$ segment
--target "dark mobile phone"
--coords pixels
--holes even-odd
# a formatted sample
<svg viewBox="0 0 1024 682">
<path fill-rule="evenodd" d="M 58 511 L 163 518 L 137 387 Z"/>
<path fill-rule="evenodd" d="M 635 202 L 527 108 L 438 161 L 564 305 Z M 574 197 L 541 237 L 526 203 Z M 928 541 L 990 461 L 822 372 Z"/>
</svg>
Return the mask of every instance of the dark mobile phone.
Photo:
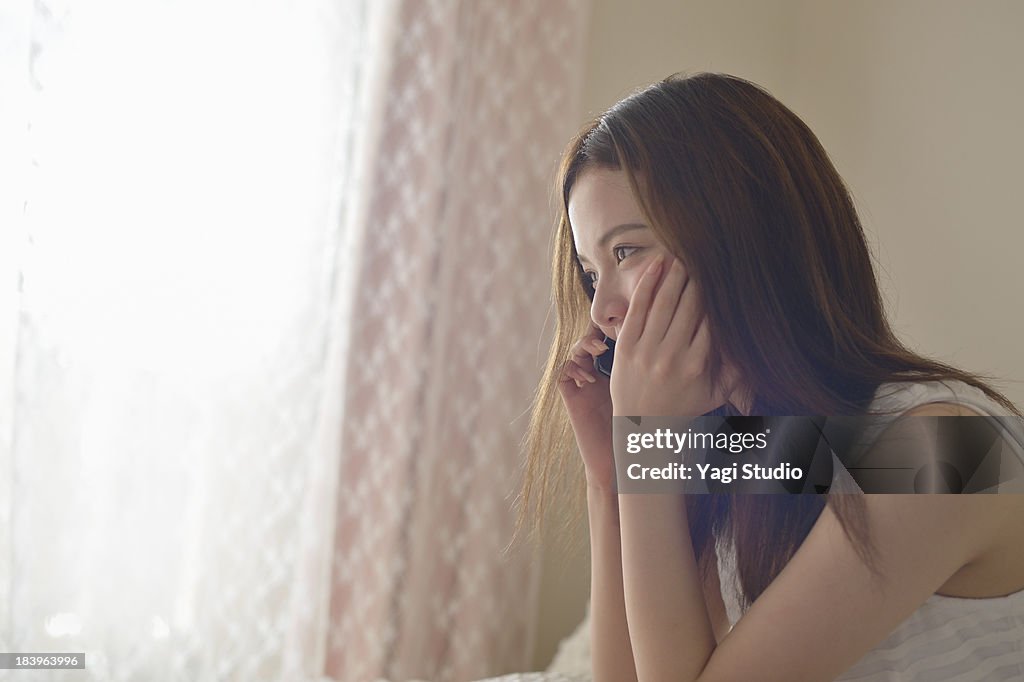
<svg viewBox="0 0 1024 682">
<path fill-rule="evenodd" d="M 614 354 L 615 341 L 605 335 L 604 344 L 608 346 L 608 350 L 594 358 L 594 366 L 596 370 L 610 378 L 611 374 Z"/>
</svg>

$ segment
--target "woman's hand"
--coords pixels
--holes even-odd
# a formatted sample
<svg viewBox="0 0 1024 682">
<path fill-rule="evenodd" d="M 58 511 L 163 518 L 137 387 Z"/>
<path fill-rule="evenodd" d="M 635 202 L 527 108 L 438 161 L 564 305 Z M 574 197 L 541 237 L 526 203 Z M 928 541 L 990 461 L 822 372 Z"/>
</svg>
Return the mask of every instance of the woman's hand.
<svg viewBox="0 0 1024 682">
<path fill-rule="evenodd" d="M 706 315 L 702 312 L 697 286 L 678 259 L 673 259 L 662 278 L 660 273 L 667 268 L 661 257 L 646 270 L 634 291 L 616 342 L 616 354 L 610 384 L 610 391 L 614 414 L 624 416 L 699 416 L 721 406 L 728 400 L 731 387 L 727 390 L 712 386 L 707 371 L 711 339 Z"/>
<path fill-rule="evenodd" d="M 591 324 L 590 331 L 573 345 L 569 360 L 563 368 L 557 385 L 566 408 L 586 470 L 587 479 L 590 484 L 607 489 L 614 489 L 615 473 L 612 452 L 612 403 L 609 391 L 609 379 L 594 368 L 593 359 L 608 349 L 603 342 L 604 335 L 596 325 Z"/>
</svg>

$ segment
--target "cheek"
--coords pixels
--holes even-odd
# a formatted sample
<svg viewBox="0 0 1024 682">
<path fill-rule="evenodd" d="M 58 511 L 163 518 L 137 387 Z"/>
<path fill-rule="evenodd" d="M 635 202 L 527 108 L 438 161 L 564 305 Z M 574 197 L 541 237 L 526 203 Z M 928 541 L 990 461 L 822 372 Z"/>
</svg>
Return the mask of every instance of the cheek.
<svg viewBox="0 0 1024 682">
<path fill-rule="evenodd" d="M 645 267 L 634 272 L 629 273 L 624 279 L 624 289 L 626 294 L 627 300 L 632 300 L 633 295 L 642 278 L 642 274 L 646 269 L 646 265 Z"/>
<path fill-rule="evenodd" d="M 637 259 L 635 265 L 623 273 L 623 288 L 630 299 L 648 268 L 657 258 L 661 257 L 664 262 L 670 262 L 672 258 L 671 254 L 666 250 L 660 250 L 656 251 L 652 250 L 649 255 L 645 253 L 642 258 Z"/>
</svg>

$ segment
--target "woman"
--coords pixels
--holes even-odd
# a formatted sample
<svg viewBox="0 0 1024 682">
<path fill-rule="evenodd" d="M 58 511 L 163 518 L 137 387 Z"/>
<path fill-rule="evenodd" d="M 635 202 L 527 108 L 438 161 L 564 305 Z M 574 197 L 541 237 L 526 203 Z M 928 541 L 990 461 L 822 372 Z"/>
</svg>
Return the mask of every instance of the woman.
<svg viewBox="0 0 1024 682">
<path fill-rule="evenodd" d="M 1024 497 L 1016 495 L 617 495 L 611 439 L 612 415 L 861 415 L 878 412 L 939 416 L 1021 415 L 1007 399 L 974 375 L 918 355 L 901 345 L 887 322 L 863 232 L 847 190 L 814 134 L 792 112 L 757 86 L 729 75 L 671 76 L 621 101 L 578 133 L 564 155 L 557 183 L 563 206 L 556 234 L 553 283 L 558 317 L 556 335 L 532 415 L 520 521 L 533 511 L 537 528 L 551 499 L 573 489 L 569 463 L 582 460 L 591 542 L 592 581 L 590 610 L 593 674 L 597 681 L 873 680 L 1024 679 Z M 594 358 L 606 351 L 605 336 L 617 342 L 610 380 L 594 369 Z M 738 616 L 729 617 L 719 579 L 736 580 Z M 1024 440 L 1013 428 L 1010 440 Z"/>
</svg>

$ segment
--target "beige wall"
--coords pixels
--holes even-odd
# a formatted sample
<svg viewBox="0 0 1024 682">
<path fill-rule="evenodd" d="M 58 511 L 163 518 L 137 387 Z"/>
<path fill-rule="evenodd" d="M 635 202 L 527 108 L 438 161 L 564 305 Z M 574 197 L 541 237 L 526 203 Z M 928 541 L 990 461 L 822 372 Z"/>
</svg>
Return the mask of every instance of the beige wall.
<svg viewBox="0 0 1024 682">
<path fill-rule="evenodd" d="M 634 89 L 676 71 L 722 70 L 759 82 L 800 115 L 815 131 L 849 185 L 874 248 L 893 322 L 905 340 L 918 350 L 966 368 L 1000 377 L 1009 397 L 1024 406 L 1024 292 L 1018 264 L 1024 251 L 1021 209 L 1024 150 L 1024 40 L 1024 3 L 1013 0 L 878 0 L 851 2 L 812 0 L 594 0 L 583 106 L 594 115 Z M 554 571 L 556 556 L 551 548 L 544 566 L 535 667 L 545 668 L 557 644 L 581 617 L 590 579 L 586 553 L 571 557 L 565 571 Z"/>
</svg>

